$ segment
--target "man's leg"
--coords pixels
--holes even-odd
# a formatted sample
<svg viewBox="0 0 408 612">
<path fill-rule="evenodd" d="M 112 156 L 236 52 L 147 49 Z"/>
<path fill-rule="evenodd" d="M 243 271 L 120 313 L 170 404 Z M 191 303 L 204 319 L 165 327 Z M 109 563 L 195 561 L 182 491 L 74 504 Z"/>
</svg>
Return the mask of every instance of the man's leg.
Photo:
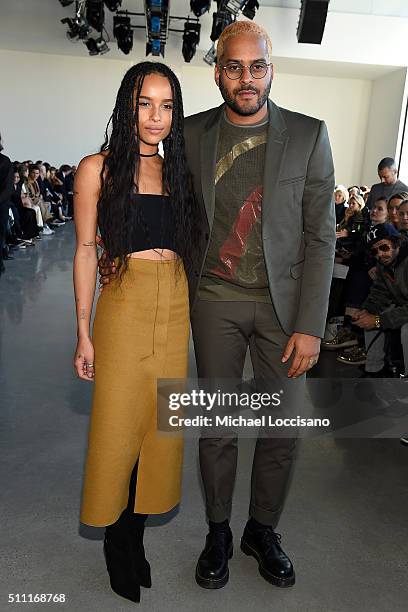
<svg viewBox="0 0 408 612">
<path fill-rule="evenodd" d="M 251 319 L 253 304 L 248 302 L 199 301 L 192 315 L 192 327 L 198 377 L 205 379 L 241 379 L 244 365 L 252 323 Z M 201 438 L 199 444 L 200 465 L 206 498 L 206 508 L 209 521 L 220 522 L 230 518 L 233 491 L 235 480 L 237 460 L 237 438 Z"/>
<path fill-rule="evenodd" d="M 212 589 L 222 588 L 227 582 L 229 577 L 228 560 L 232 555 L 232 535 L 229 525 L 237 462 L 237 437 L 217 437 L 215 438 L 201 438 L 199 444 L 200 465 L 206 500 L 206 507 L 210 528 L 205 547 L 198 560 L 196 571 L 196 581 L 202 587 Z M 191 317 L 198 376 L 205 379 L 222 379 L 230 378 L 241 379 L 253 320 L 253 305 L 249 302 L 231 302 L 199 301 Z"/>
<path fill-rule="evenodd" d="M 256 444 L 253 463 L 251 485 L 250 519 L 247 523 L 241 543 L 242 551 L 257 558 L 261 575 L 275 586 L 283 587 L 292 586 L 296 580 L 292 564 L 280 546 L 280 537 L 274 531 L 283 508 L 295 457 L 296 441 L 296 431 L 290 433 L 291 437 L 287 437 L 286 432 L 270 429 L 262 430 Z M 275 393 L 284 390 L 283 405 L 286 397 L 293 397 L 297 404 L 283 409 L 283 413 L 277 409 L 268 411 L 271 417 L 295 416 L 297 406 L 301 406 L 305 375 L 294 380 L 288 380 L 287 375 L 294 354 L 286 364 L 281 362 L 282 355 L 289 337 L 283 331 L 277 319 L 273 306 L 269 304 L 257 303 L 254 334 L 250 342 L 251 354 L 255 378 L 261 392 Z"/>
</svg>

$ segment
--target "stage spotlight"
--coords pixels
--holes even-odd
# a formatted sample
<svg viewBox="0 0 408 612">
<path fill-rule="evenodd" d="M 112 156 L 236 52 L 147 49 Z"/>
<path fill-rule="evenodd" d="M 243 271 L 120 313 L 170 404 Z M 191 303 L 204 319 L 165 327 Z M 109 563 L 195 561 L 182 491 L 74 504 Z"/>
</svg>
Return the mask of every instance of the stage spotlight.
<svg viewBox="0 0 408 612">
<path fill-rule="evenodd" d="M 89 55 L 94 56 L 99 54 L 98 48 L 97 47 L 96 40 L 92 38 L 89 38 L 85 43 L 88 49 L 89 53 Z"/>
<path fill-rule="evenodd" d="M 62 19 L 60 23 L 67 24 L 69 29 L 66 34 L 68 39 L 72 40 L 85 39 L 87 38 L 90 32 L 90 28 L 86 21 L 81 17 L 74 18 L 76 19 L 66 18 Z"/>
<path fill-rule="evenodd" d="M 202 16 L 204 13 L 209 12 L 209 11 L 211 7 L 211 0 L 190 0 L 190 8 L 193 13 L 198 17 Z"/>
<path fill-rule="evenodd" d="M 104 0 L 107 7 L 111 12 L 115 12 L 122 4 L 122 0 Z"/>
<path fill-rule="evenodd" d="M 182 50 L 183 58 L 188 64 L 194 56 L 196 52 L 197 45 L 199 44 L 200 36 L 201 25 L 198 23 L 192 23 L 187 21 L 184 26 L 183 43 Z"/>
<path fill-rule="evenodd" d="M 59 0 L 61 5 L 64 7 L 66 7 L 72 4 L 73 4 L 74 0 Z"/>
<path fill-rule="evenodd" d="M 118 47 L 124 54 L 128 54 L 132 50 L 133 44 L 133 31 L 131 27 L 131 21 L 130 17 L 122 16 L 115 16 L 113 19 L 113 34 L 117 42 Z"/>
<path fill-rule="evenodd" d="M 242 10 L 243 15 L 249 19 L 253 20 L 255 16 L 256 12 L 259 8 L 259 2 L 256 0 L 248 0 Z"/>
<path fill-rule="evenodd" d="M 101 32 L 103 28 L 104 22 L 104 7 L 103 0 L 88 0 L 86 6 L 86 18 L 89 23 L 96 31 Z"/>
<path fill-rule="evenodd" d="M 210 38 L 214 42 L 218 39 L 222 32 L 228 25 L 232 23 L 233 19 L 231 13 L 227 11 L 219 11 L 214 13 L 213 14 L 213 22 L 211 34 Z"/>
<path fill-rule="evenodd" d="M 105 40 L 102 37 L 98 39 L 89 38 L 85 43 L 88 49 L 90 56 L 101 55 L 105 54 L 110 50 Z"/>
<path fill-rule="evenodd" d="M 216 61 L 216 51 L 215 46 L 213 43 L 210 49 L 209 49 L 207 53 L 203 59 L 208 65 L 212 66 Z"/>
</svg>

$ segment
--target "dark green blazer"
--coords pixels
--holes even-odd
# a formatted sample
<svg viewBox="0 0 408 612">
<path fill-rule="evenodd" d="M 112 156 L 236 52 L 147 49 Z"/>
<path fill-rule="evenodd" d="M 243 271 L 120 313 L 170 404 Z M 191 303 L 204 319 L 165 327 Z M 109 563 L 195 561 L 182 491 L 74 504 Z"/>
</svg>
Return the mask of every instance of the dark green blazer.
<svg viewBox="0 0 408 612">
<path fill-rule="evenodd" d="M 262 240 L 271 298 L 283 330 L 290 335 L 295 331 L 323 337 L 333 268 L 335 245 L 335 211 L 333 199 L 334 181 L 334 171 L 331 150 L 326 127 L 323 121 L 281 108 L 269 100 L 268 105 L 270 118 L 265 163 L 262 215 Z M 202 232 L 196 266 L 189 278 L 191 311 L 193 311 L 213 223 L 215 203 L 215 174 L 217 145 L 219 136 L 220 122 L 225 105 L 185 118 L 185 136 L 187 159 L 194 181 L 194 187 L 201 216 Z"/>
</svg>

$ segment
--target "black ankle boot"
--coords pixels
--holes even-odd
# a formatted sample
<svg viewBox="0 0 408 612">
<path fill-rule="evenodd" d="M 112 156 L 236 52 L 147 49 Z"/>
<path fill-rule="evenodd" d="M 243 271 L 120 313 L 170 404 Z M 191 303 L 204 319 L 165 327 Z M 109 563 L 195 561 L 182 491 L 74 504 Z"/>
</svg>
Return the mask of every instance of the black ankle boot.
<svg viewBox="0 0 408 612">
<path fill-rule="evenodd" d="M 223 587 L 228 583 L 229 575 L 228 560 L 232 558 L 233 550 L 232 534 L 227 520 L 223 522 L 219 524 L 210 522 L 210 530 L 206 538 L 206 545 L 199 558 L 196 568 L 196 581 L 199 586 L 209 589 L 218 589 Z"/>
<path fill-rule="evenodd" d="M 147 515 L 134 514 L 127 508 L 115 523 L 106 527 L 104 543 L 104 552 L 112 589 L 118 594 L 134 602 L 140 602 L 140 586 L 151 588 L 151 581 L 150 566 L 145 557 L 143 542 L 144 526 Z"/>
<path fill-rule="evenodd" d="M 124 532 L 123 527 L 117 523 L 107 527 L 105 531 L 104 546 L 104 551 L 107 569 L 109 574 L 111 587 L 114 592 L 121 596 L 134 602 L 140 602 L 140 585 L 135 578 L 135 571 L 133 566 L 131 546 L 129 540 Z"/>
<path fill-rule="evenodd" d="M 150 565 L 145 556 L 145 551 L 143 542 L 145 523 L 147 515 L 128 513 L 131 550 L 131 552 L 137 580 L 140 585 L 146 588 L 150 588 L 152 586 L 151 577 L 151 570 Z"/>
<path fill-rule="evenodd" d="M 275 532 L 271 526 L 266 526 L 259 523 L 252 517 L 247 523 L 241 541 L 241 549 L 246 555 L 254 557 L 258 562 L 258 568 L 261 575 L 266 580 L 272 584 L 279 587 L 289 587 L 295 585 L 295 573 L 291 561 L 281 547 L 281 536 Z"/>
</svg>

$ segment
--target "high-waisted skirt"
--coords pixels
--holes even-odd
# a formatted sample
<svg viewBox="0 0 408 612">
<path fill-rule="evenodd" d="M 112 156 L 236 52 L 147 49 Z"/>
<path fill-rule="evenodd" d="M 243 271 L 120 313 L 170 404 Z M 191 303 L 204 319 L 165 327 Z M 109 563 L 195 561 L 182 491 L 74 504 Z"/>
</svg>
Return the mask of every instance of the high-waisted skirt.
<svg viewBox="0 0 408 612">
<path fill-rule="evenodd" d="M 165 513 L 180 502 L 183 450 L 183 439 L 180 433 L 163 434 L 157 431 L 157 378 L 186 378 L 188 365 L 189 319 L 188 287 L 184 268 L 177 272 L 175 260 L 159 261 L 130 258 L 128 268 L 121 283 L 116 279 L 105 287 L 97 302 L 93 331 L 95 377 L 93 401 L 88 440 L 80 518 L 81 522 L 94 526 L 104 526 L 114 523 L 128 504 L 130 478 L 134 465 L 138 461 L 134 512 L 148 514 Z"/>
</svg>

